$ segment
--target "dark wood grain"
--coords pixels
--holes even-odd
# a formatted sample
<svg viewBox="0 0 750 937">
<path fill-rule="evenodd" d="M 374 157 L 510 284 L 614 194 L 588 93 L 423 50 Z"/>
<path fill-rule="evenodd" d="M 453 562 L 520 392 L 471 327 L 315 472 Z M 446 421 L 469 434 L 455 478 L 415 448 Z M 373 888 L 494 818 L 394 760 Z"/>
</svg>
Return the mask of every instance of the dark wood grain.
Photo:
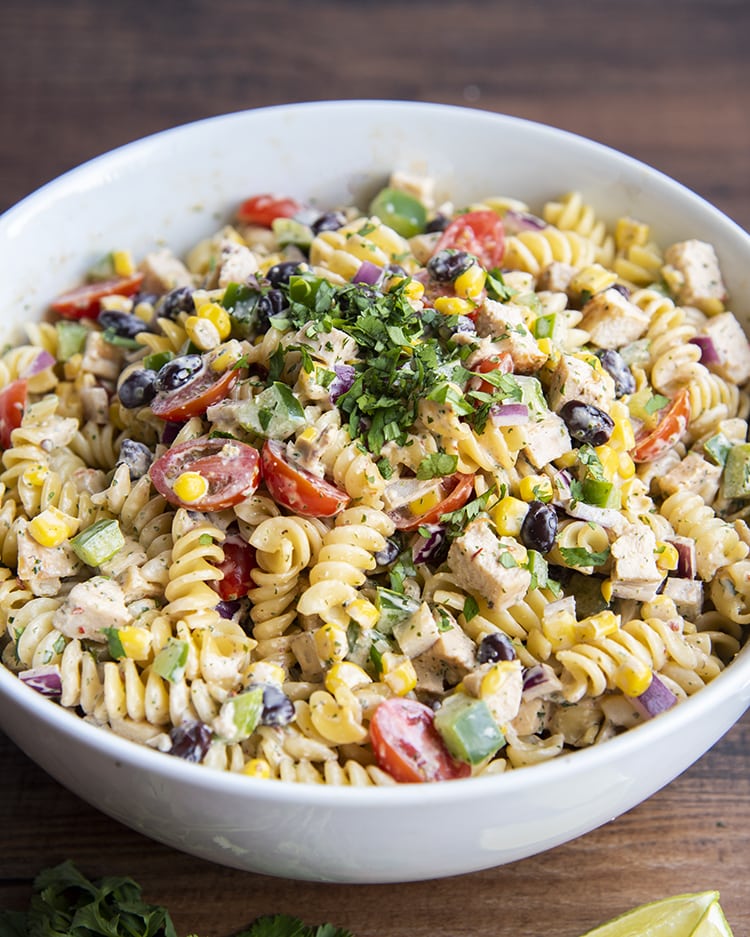
<svg viewBox="0 0 750 937">
<path fill-rule="evenodd" d="M 328 98 L 399 98 L 468 105 L 540 121 L 588 136 L 643 159 L 698 191 L 744 226 L 750 227 L 750 64 L 746 49 L 750 28 L 750 4 L 740 0 L 630 0 L 625 5 L 599 0 L 510 0 L 315 1 L 159 0 L 104 3 L 94 0 L 4 0 L 0 22 L 0 210 L 58 174 L 117 145 L 183 122 L 247 107 Z M 363 937 L 478 935 L 537 935 L 571 937 L 633 905 L 675 893 L 717 887 L 736 935 L 750 934 L 750 717 L 745 717 L 715 748 L 677 780 L 629 814 L 555 851 L 501 868 L 443 881 L 387 886 L 340 886 L 289 882 L 220 868 L 153 843 L 96 812 L 42 773 L 6 739 L 0 736 L 0 907 L 24 906 L 33 876 L 44 866 L 70 857 L 91 875 L 128 874 L 142 882 L 149 900 L 169 905 L 180 933 L 222 937 L 264 912 L 290 912 L 312 921 L 332 920 Z"/>
</svg>

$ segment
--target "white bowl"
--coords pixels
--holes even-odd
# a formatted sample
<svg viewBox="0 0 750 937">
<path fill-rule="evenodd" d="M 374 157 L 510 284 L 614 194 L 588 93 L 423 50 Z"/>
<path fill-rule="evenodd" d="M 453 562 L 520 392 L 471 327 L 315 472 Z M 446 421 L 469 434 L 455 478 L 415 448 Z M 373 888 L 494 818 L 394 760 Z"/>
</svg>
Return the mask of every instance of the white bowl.
<svg viewBox="0 0 750 937">
<path fill-rule="evenodd" d="M 259 191 L 277 191 L 329 205 L 371 194 L 394 167 L 427 172 L 459 203 L 491 194 L 512 194 L 536 206 L 567 191 L 579 189 L 608 222 L 626 213 L 650 222 L 657 242 L 699 237 L 715 244 L 737 314 L 750 314 L 750 238 L 730 220 L 693 193 L 649 167 L 602 146 L 555 129 L 491 113 L 428 104 L 348 101 L 276 107 L 214 118 L 155 135 L 100 157 L 42 188 L 0 218 L 0 307 L 5 329 L 40 314 L 49 299 L 73 283 L 102 252 L 126 244 L 137 256 L 164 242 L 182 251 L 213 230 L 244 195 Z M 579 836 L 635 806 L 687 768 L 724 734 L 750 705 L 750 652 L 747 648 L 712 684 L 664 715 L 601 745 L 505 775 L 438 784 L 359 789 L 275 783 L 215 771 L 155 752 L 96 728 L 43 698 L 0 666 L 0 726 L 37 763 L 72 791 L 124 824 L 180 850 L 230 866 L 279 876 L 343 882 L 407 881 L 470 872 L 527 857 Z"/>
</svg>

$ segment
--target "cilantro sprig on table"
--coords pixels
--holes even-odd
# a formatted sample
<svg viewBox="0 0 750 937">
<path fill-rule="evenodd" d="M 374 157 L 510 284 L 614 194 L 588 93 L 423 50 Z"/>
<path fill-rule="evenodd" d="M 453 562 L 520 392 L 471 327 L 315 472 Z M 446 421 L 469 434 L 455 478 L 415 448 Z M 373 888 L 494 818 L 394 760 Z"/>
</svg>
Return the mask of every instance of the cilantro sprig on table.
<svg viewBox="0 0 750 937">
<path fill-rule="evenodd" d="M 0 910 L 0 937 L 177 937 L 169 911 L 165 907 L 146 903 L 141 899 L 141 886 L 131 879 L 124 877 L 105 877 L 95 881 L 88 880 L 69 860 L 57 866 L 46 869 L 35 878 L 30 906 L 27 911 Z M 237 933 L 234 937 L 354 937 L 350 932 L 330 924 L 310 926 L 289 914 L 259 916 L 248 928 Z"/>
</svg>

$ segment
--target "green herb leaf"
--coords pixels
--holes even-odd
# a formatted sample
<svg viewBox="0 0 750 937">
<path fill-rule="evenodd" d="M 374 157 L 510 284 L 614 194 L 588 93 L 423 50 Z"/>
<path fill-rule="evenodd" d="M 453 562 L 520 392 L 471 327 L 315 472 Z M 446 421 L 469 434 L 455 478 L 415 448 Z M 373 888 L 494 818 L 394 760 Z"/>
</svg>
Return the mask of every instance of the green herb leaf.
<svg viewBox="0 0 750 937">
<path fill-rule="evenodd" d="M 506 302 L 516 295 L 516 290 L 506 285 L 500 268 L 493 268 L 488 272 L 485 285 L 489 297 L 494 300 L 501 302 Z"/>
<path fill-rule="evenodd" d="M 476 599 L 472 596 L 467 596 L 464 603 L 463 610 L 464 617 L 467 622 L 471 621 L 479 612 L 479 607 Z"/>
<path fill-rule="evenodd" d="M 109 654 L 114 660 L 118 660 L 126 656 L 119 634 L 119 629 L 112 627 L 102 628 L 102 632 L 107 636 Z"/>
<path fill-rule="evenodd" d="M 594 567 L 603 565 L 609 557 L 611 551 L 607 548 L 600 552 L 590 552 L 584 548 L 574 547 L 569 548 L 565 547 L 560 547 L 560 553 L 566 563 L 571 566 L 583 567 L 594 566 Z"/>
<path fill-rule="evenodd" d="M 446 525 L 446 532 L 449 539 L 453 539 L 461 534 L 467 525 L 473 520 L 488 509 L 489 503 L 496 491 L 492 488 L 455 511 L 441 515 L 439 521 Z"/>
<path fill-rule="evenodd" d="M 422 480 L 453 475 L 457 471 L 458 457 L 447 453 L 433 453 L 422 459 L 417 469 L 416 475 L 417 479 Z"/>
<path fill-rule="evenodd" d="M 648 414 L 652 414 L 662 409 L 670 402 L 668 398 L 660 394 L 655 394 L 644 404 L 644 409 Z"/>
</svg>

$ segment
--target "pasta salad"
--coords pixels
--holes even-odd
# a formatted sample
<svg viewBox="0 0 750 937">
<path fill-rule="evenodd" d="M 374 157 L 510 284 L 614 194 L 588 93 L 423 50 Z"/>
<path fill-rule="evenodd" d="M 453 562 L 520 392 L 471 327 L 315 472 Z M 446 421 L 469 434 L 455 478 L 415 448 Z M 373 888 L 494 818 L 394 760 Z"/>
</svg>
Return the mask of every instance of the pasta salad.
<svg viewBox="0 0 750 937">
<path fill-rule="evenodd" d="M 748 384 L 750 347 L 730 304 L 713 245 L 694 238 L 657 245 L 646 222 L 624 216 L 608 227 L 577 191 L 537 207 L 500 195 L 465 206 L 435 200 L 433 180 L 395 172 L 366 208 L 345 205 L 322 210 L 288 196 L 255 195 L 242 202 L 225 226 L 180 257 L 165 248 L 135 259 L 123 244 L 90 270 L 85 282 L 53 300 L 47 321 L 26 324 L 27 340 L 0 355 L 0 643 L 3 664 L 30 686 L 96 725 L 171 755 L 257 778 L 358 785 L 450 780 L 520 768 L 601 742 L 667 710 L 711 681 L 738 654 L 750 616 Z"/>
</svg>

